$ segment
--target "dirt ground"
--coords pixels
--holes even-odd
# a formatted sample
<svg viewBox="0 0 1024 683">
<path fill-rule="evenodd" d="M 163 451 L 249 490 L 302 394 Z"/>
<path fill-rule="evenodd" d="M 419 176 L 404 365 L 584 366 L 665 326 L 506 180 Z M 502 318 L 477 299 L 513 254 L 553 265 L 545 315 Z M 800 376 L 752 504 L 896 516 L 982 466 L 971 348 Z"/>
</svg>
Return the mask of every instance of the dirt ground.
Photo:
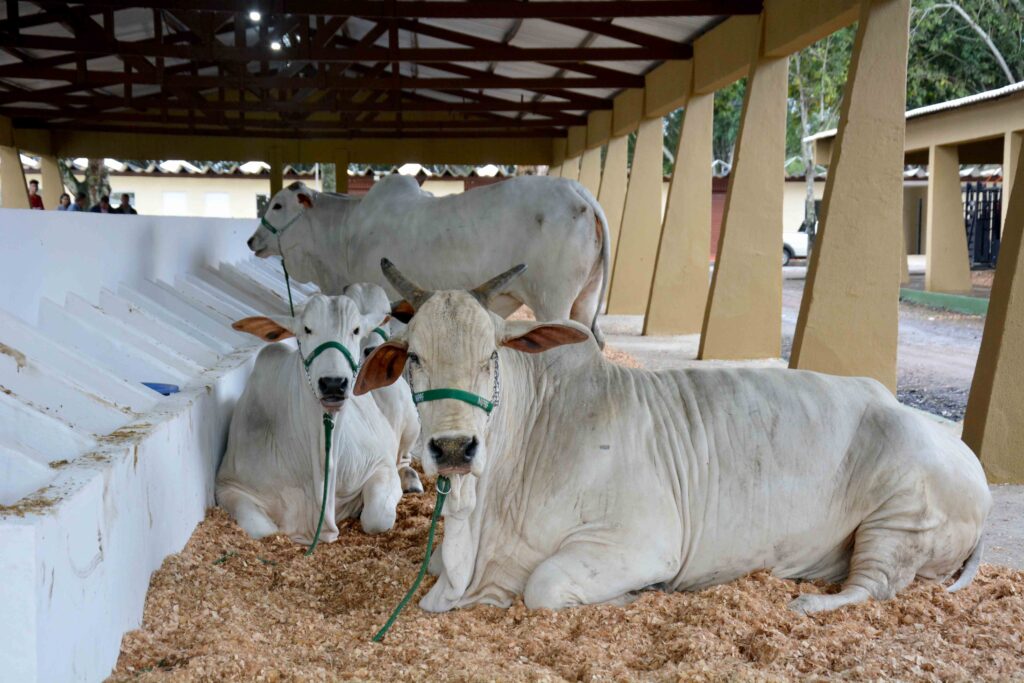
<svg viewBox="0 0 1024 683">
<path fill-rule="evenodd" d="M 126 635 L 112 681 L 303 681 L 365 680 L 388 681 L 454 680 L 579 681 L 627 680 L 763 681 L 805 679 L 936 681 L 1024 680 L 1024 572 L 986 565 L 972 586 L 953 596 L 934 583 L 917 582 L 893 601 L 869 603 L 810 618 L 786 610 L 786 603 L 801 592 L 831 590 L 819 584 L 782 580 L 761 572 L 734 582 L 695 593 L 644 593 L 629 607 L 592 606 L 561 611 L 477 607 L 439 615 L 425 613 L 412 602 L 382 645 L 369 641 L 414 579 L 422 559 L 433 494 L 407 496 L 400 505 L 397 527 L 386 535 L 366 536 L 354 521 L 343 524 L 338 542 L 320 546 L 311 558 L 284 536 L 252 541 L 221 510 L 211 510 L 182 553 L 169 557 L 152 579 L 142 628 Z M 434 581 L 428 577 L 419 595 Z"/>
<path fill-rule="evenodd" d="M 901 402 L 954 421 L 962 420 L 978 354 L 984 326 L 984 317 L 935 310 L 901 301 L 900 307 L 897 389 L 897 396 Z M 785 280 L 783 287 L 783 357 L 788 360 L 805 280 Z"/>
</svg>

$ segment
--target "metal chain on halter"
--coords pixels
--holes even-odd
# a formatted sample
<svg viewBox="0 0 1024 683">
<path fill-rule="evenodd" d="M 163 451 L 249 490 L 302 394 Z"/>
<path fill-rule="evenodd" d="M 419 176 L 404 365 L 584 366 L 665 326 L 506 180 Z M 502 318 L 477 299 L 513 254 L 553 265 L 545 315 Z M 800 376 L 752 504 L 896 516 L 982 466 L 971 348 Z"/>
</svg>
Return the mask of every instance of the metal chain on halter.
<svg viewBox="0 0 1024 683">
<path fill-rule="evenodd" d="M 500 393 L 501 387 L 499 355 L 497 349 L 492 353 L 492 357 L 494 364 L 494 372 L 493 393 L 491 402 L 495 410 L 499 405 Z M 490 413 L 487 418 L 490 419 Z"/>
<path fill-rule="evenodd" d="M 320 397 L 316 391 L 310 375 L 308 366 L 303 361 L 302 363 L 303 371 L 307 381 L 307 383 L 314 397 L 319 403 Z M 297 336 L 295 338 L 299 353 L 300 361 L 305 358 L 301 343 Z"/>
</svg>

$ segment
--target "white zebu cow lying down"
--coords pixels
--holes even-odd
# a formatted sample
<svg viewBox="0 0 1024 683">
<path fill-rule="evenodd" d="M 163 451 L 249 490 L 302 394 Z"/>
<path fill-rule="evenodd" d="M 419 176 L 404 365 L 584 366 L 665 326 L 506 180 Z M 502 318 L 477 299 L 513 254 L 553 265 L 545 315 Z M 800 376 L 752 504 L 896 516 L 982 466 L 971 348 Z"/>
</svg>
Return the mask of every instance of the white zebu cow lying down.
<svg viewBox="0 0 1024 683">
<path fill-rule="evenodd" d="M 316 283 L 325 294 L 342 294 L 344 286 L 357 282 L 372 282 L 388 287 L 377 266 L 384 255 L 407 264 L 410 276 L 448 288 L 469 288 L 513 263 L 530 262 L 530 272 L 498 293 L 489 305 L 504 318 L 524 303 L 532 308 L 538 319 L 572 319 L 592 328 L 600 343 L 597 314 L 609 274 L 609 242 L 607 221 L 599 204 L 581 184 L 566 179 L 524 176 L 438 199 L 421 190 L 414 178 L 392 174 L 378 182 L 364 198 L 315 192 L 298 181 L 275 194 L 248 245 L 260 257 L 279 255 L 278 240 L 290 275 L 300 281 Z"/>
<path fill-rule="evenodd" d="M 410 400 L 411 393 L 406 382 L 400 380 L 393 384 L 375 391 L 371 394 L 400 437 L 399 459 L 398 464 L 400 478 L 404 492 L 424 492 L 417 472 L 411 466 L 412 452 L 419 433 L 419 423 L 414 404 Z M 355 302 L 366 319 L 383 321 L 377 326 L 364 331 L 360 347 L 360 358 L 365 358 L 382 343 L 388 341 L 396 328 L 404 329 L 404 325 L 391 317 L 392 306 L 383 287 L 370 283 L 355 283 L 344 288 L 343 294 Z"/>
<path fill-rule="evenodd" d="M 234 326 L 270 342 L 297 336 L 299 349 L 287 344 L 270 344 L 259 352 L 251 377 L 232 416 L 226 453 L 217 475 L 217 500 L 249 535 L 258 538 L 280 531 L 303 544 L 312 542 L 320 514 L 324 477 L 324 412 L 334 414 L 327 510 L 320 539 L 328 543 L 338 538 L 337 520 L 360 515 L 363 530 L 371 534 L 391 529 L 402 490 L 396 464 L 402 435 L 410 430 L 414 442 L 418 425 L 409 394 L 404 415 L 413 421 L 396 430 L 371 396 L 350 397 L 359 345 L 368 326 L 376 326 L 383 319 L 363 316 L 351 298 L 313 295 L 295 317 L 246 318 Z"/>
<path fill-rule="evenodd" d="M 828 610 L 869 598 L 888 599 L 916 578 L 944 579 L 963 568 L 953 591 L 969 583 L 980 560 L 980 538 L 992 500 L 980 464 L 964 443 L 899 403 L 877 381 L 790 370 L 700 369 L 655 372 L 625 368 L 606 361 L 593 344 L 575 344 L 589 337 L 581 325 L 502 321 L 479 305 L 492 290 L 423 292 L 385 263 L 385 271 L 417 310 L 404 336 L 379 347 L 363 365 L 355 391 L 356 395 L 396 380 L 408 364 L 413 392 L 450 387 L 489 398 L 500 370 L 499 406 L 489 415 L 470 400 L 434 400 L 420 403 L 424 471 L 452 477 L 440 562 L 432 560 L 440 578 L 419 604 L 434 612 L 480 603 L 506 606 L 519 594 L 530 608 L 627 601 L 631 593 L 650 587 L 684 591 L 726 582 L 763 567 L 782 577 L 843 580 L 843 591 L 834 595 L 801 595 L 790 606 L 801 612 Z"/>
</svg>

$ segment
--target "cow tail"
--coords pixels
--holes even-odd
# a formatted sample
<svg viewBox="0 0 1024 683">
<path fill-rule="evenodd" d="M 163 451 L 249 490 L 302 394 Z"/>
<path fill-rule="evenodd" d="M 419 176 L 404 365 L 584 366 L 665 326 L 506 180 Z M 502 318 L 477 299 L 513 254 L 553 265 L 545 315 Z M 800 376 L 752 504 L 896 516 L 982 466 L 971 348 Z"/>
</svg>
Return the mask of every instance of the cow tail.
<svg viewBox="0 0 1024 683">
<path fill-rule="evenodd" d="M 567 180 L 573 188 L 590 206 L 601 226 L 602 246 L 601 256 L 602 264 L 602 280 L 598 304 L 590 327 L 592 331 L 596 333 L 596 324 L 607 293 L 611 273 L 610 260 L 610 235 L 608 222 L 604 210 L 587 188 L 577 181 Z"/>
<path fill-rule="evenodd" d="M 971 554 L 965 562 L 962 568 L 959 576 L 955 583 L 947 588 L 947 592 L 954 593 L 968 586 L 973 580 L 979 569 L 982 557 L 983 545 L 983 541 L 980 537 Z"/>
</svg>

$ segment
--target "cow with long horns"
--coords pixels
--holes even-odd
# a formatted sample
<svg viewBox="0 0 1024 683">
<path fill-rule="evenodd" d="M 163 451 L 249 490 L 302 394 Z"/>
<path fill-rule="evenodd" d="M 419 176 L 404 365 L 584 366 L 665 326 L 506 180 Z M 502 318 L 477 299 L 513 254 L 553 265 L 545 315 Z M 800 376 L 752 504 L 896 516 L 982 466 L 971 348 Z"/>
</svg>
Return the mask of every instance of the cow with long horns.
<svg viewBox="0 0 1024 683">
<path fill-rule="evenodd" d="M 354 391 L 357 395 L 394 381 L 407 369 L 414 395 L 419 396 L 424 472 L 451 477 L 443 544 L 432 565 L 440 577 L 420 605 L 433 612 L 480 603 L 507 606 L 520 594 L 529 608 L 627 602 L 642 589 L 689 590 L 724 582 L 765 567 L 782 577 L 843 581 L 839 594 L 800 594 L 790 607 L 805 614 L 896 594 L 916 577 L 941 580 L 961 571 L 950 591 L 969 584 L 980 563 L 982 529 L 992 501 L 979 461 L 961 441 L 897 401 L 879 382 L 793 370 L 716 368 L 653 372 L 617 366 L 604 359 L 583 326 L 573 322 L 507 322 L 489 312 L 484 304 L 522 270 L 521 266 L 472 291 L 428 291 L 416 285 L 385 260 L 383 273 L 417 310 L 404 335 L 379 346 L 363 365 Z"/>
</svg>

